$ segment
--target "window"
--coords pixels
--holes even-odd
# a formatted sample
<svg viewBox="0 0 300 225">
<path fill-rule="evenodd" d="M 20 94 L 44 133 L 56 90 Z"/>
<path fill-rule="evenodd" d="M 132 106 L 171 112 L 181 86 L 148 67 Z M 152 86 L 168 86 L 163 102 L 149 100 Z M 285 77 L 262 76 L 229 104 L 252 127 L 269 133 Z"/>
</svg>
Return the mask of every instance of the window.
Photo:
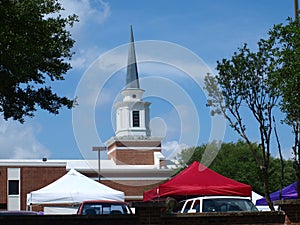
<svg viewBox="0 0 300 225">
<path fill-rule="evenodd" d="M 113 214 L 131 214 L 131 212 L 128 206 L 124 203 L 115 203 L 111 202 L 107 203 L 103 202 L 98 202 L 100 203 L 94 202 L 96 203 L 83 203 L 83 205 L 82 209 L 80 208 L 79 209 L 78 214 L 80 214 L 81 210 L 83 210 L 82 214 L 85 215 L 89 215 L 94 214 L 92 215 Z"/>
<path fill-rule="evenodd" d="M 0 209 L 2 210 L 6 210 L 7 208 L 7 203 L 0 203 Z"/>
<path fill-rule="evenodd" d="M 200 200 L 196 200 L 193 205 L 193 209 L 197 210 L 196 211 L 196 212 L 200 212 Z"/>
<path fill-rule="evenodd" d="M 19 180 L 9 180 L 8 183 L 8 195 L 19 195 Z"/>
<path fill-rule="evenodd" d="M 224 212 L 233 211 L 257 211 L 257 209 L 249 199 L 242 199 L 226 198 L 222 198 L 216 199 L 218 198 L 214 199 L 207 199 L 203 200 L 203 212 L 219 212 L 226 211 Z"/>
<path fill-rule="evenodd" d="M 193 201 L 191 200 L 192 201 L 187 201 L 187 204 L 186 202 L 184 213 L 188 213 L 188 212 L 191 208 Z"/>
<path fill-rule="evenodd" d="M 133 114 L 133 127 L 139 127 L 140 125 L 139 111 L 133 111 L 132 114 L 133 112 L 132 116 Z"/>
</svg>

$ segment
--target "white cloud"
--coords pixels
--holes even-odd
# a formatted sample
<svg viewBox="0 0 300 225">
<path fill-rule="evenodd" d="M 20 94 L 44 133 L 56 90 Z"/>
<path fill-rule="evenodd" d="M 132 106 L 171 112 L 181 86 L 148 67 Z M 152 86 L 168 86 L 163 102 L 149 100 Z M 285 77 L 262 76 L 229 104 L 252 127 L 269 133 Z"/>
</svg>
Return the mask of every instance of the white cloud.
<svg viewBox="0 0 300 225">
<path fill-rule="evenodd" d="M 286 149 L 282 149 L 282 157 L 286 160 L 293 160 L 294 158 L 294 154 L 292 149 L 290 148 L 284 148 Z M 277 150 L 274 155 L 276 159 L 277 158 L 281 158 L 280 157 L 278 150 Z"/>
<path fill-rule="evenodd" d="M 293 151 L 292 149 L 283 149 L 282 154 L 284 159 L 288 160 L 289 159 L 293 159 L 294 156 Z"/>
<path fill-rule="evenodd" d="M 72 36 L 76 42 L 74 48 L 74 50 L 76 53 L 71 62 L 72 67 L 75 69 L 85 69 L 99 56 L 102 51 L 96 46 L 85 46 L 89 41 L 85 39 L 89 36 L 91 27 L 89 26 L 96 24 L 97 27 L 100 24 L 104 23 L 111 13 L 109 4 L 101 0 L 64 0 L 62 3 L 63 8 L 66 10 L 62 11 L 62 16 L 65 17 L 69 15 L 75 14 L 78 16 L 79 22 L 75 23 L 71 30 Z"/>
<path fill-rule="evenodd" d="M 171 160 L 175 159 L 178 155 L 179 154 L 180 154 L 182 150 L 189 148 L 189 146 L 184 143 L 179 143 L 176 141 L 171 141 L 162 144 L 162 152 L 166 159 Z"/>
<path fill-rule="evenodd" d="M 166 137 L 167 127 L 166 123 L 165 122 L 162 118 L 156 117 L 151 119 L 150 124 L 151 134 L 152 136 L 163 137 L 163 138 Z"/>
<path fill-rule="evenodd" d="M 93 62 L 95 60 L 98 58 L 101 52 L 101 51 L 98 47 L 94 46 L 95 47 L 90 47 L 82 49 L 79 49 L 74 56 L 71 62 L 72 67 L 73 69 L 82 70 L 88 68 Z"/>
<path fill-rule="evenodd" d="M 75 14 L 79 17 L 80 25 L 80 26 L 84 26 L 87 22 L 95 22 L 99 24 L 103 23 L 110 15 L 110 8 L 109 4 L 101 0 L 75 0 L 69 1 L 71 0 L 64 0 L 62 4 L 65 10 L 63 12 L 64 16 Z"/>
<path fill-rule="evenodd" d="M 50 153 L 35 137 L 37 128 L 23 124 L 20 124 L 16 121 L 11 121 L 13 120 L 7 121 L 1 120 L 0 125 L 1 129 L 0 130 L 0 143 L 1 149 L 0 154 L 0 158 L 9 159 L 23 159 L 28 158 L 33 159 L 39 159 L 44 157 L 48 157 Z"/>
</svg>

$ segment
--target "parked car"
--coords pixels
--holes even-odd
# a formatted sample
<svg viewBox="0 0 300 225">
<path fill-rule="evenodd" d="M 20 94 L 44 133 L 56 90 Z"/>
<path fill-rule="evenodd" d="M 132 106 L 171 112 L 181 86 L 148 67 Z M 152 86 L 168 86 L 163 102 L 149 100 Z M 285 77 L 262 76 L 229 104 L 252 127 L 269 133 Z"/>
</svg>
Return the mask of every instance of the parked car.
<svg viewBox="0 0 300 225">
<path fill-rule="evenodd" d="M 233 196 L 202 196 L 204 197 L 200 197 L 188 199 L 180 202 L 178 204 L 179 213 L 189 213 L 210 212 L 216 212 L 249 211 L 258 211 L 258 210 L 249 198 L 245 197 Z"/>
<path fill-rule="evenodd" d="M 131 210 L 128 204 L 124 202 L 118 201 L 112 201 L 96 200 L 92 200 L 90 201 L 85 201 L 81 203 L 78 209 L 77 214 L 80 215 L 93 215 L 112 214 L 132 214 Z"/>
</svg>

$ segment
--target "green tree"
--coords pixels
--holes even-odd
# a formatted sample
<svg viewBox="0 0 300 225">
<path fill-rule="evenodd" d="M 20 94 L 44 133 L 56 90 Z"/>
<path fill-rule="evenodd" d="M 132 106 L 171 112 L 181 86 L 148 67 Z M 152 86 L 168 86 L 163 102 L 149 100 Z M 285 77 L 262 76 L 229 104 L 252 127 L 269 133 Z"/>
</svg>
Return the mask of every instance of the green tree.
<svg viewBox="0 0 300 225">
<path fill-rule="evenodd" d="M 214 161 L 210 168 L 221 174 L 228 177 L 243 183 L 246 183 L 252 186 L 254 191 L 260 194 L 264 194 L 264 186 L 261 177 L 262 175 L 257 167 L 256 163 L 250 150 L 248 144 L 242 141 L 239 141 L 235 143 L 223 143 L 219 153 Z M 280 169 L 281 165 L 280 159 L 270 156 L 269 182 L 270 188 L 270 192 L 278 191 L 281 187 L 280 183 L 281 177 Z M 284 170 L 286 177 L 284 181 L 283 185 L 286 186 L 294 182 L 295 178 L 295 172 L 293 169 L 293 165 L 292 161 L 288 160 L 284 160 L 285 165 Z M 260 147 L 257 144 L 253 143 L 254 146 L 258 151 Z M 259 153 L 258 158 L 263 158 Z"/>
<path fill-rule="evenodd" d="M 279 98 L 278 93 L 268 84 L 268 76 L 276 71 L 276 63 L 273 59 L 273 55 L 272 42 L 262 40 L 258 42 L 258 52 L 253 52 L 248 48 L 246 44 L 235 52 L 231 59 L 225 59 L 217 62 L 217 69 L 220 73 L 215 77 L 208 74 L 205 78 L 205 86 L 209 96 L 208 101 L 208 106 L 210 106 L 212 115 L 217 114 L 221 114 L 226 118 L 230 125 L 241 137 L 248 144 L 256 162 L 258 167 L 261 171 L 264 185 L 264 192 L 270 208 L 274 210 L 269 194 L 269 176 L 268 178 L 271 145 L 270 145 L 273 126 L 272 116 L 273 110 Z M 247 131 L 249 124 L 244 119 L 250 115 L 244 114 L 246 110 L 249 110 L 250 114 L 257 123 L 257 128 L 260 139 L 260 151 L 262 156 L 261 160 L 258 156 L 257 150 L 253 144 Z"/>
<path fill-rule="evenodd" d="M 280 94 L 282 98 L 280 104 L 281 109 L 286 115 L 284 122 L 290 126 L 291 126 L 294 137 L 294 143 L 292 149 L 293 149 L 295 166 L 297 172 L 298 188 L 298 196 L 300 196 L 300 103 L 300 39 L 300 20 L 296 19 L 294 22 L 290 17 L 286 25 L 281 24 L 277 25 L 269 32 L 270 36 L 269 40 L 274 42 L 274 50 L 276 59 L 279 66 L 277 73 L 274 73 L 270 80 L 271 84 Z"/>
<path fill-rule="evenodd" d="M 247 143 L 240 141 L 236 143 L 223 143 L 219 152 L 216 158 L 212 164 L 210 168 L 219 173 L 227 177 L 231 178 L 240 182 L 248 184 L 252 186 L 254 191 L 259 193 L 263 193 L 263 184 L 260 178 L 260 172 L 256 164 L 256 163 Z M 254 148 L 258 150 L 258 146 L 254 143 L 253 144 Z M 261 158 L 261 155 L 256 156 Z"/>
<path fill-rule="evenodd" d="M 63 10 L 58 0 L 0 0 L 0 19 L 1 23 L 0 30 L 0 111 L 6 120 L 10 118 L 23 122 L 25 116 L 33 117 L 38 107 L 51 113 L 57 114 L 62 106 L 72 108 L 72 100 L 65 97 L 60 97 L 47 85 L 56 80 L 64 80 L 64 76 L 71 67 L 69 61 L 74 53 L 71 52 L 74 42 L 68 29 L 78 18 L 74 15 L 63 18 L 59 13 Z"/>
<path fill-rule="evenodd" d="M 254 191 L 260 194 L 264 194 L 264 188 L 259 168 L 258 168 L 251 152 L 247 143 L 240 140 L 235 143 L 222 143 L 222 144 L 216 157 L 209 168 L 225 176 L 240 182 L 245 183 L 251 185 Z M 269 182 L 270 186 L 270 192 L 278 191 L 281 187 L 280 182 L 281 176 L 280 171 L 281 163 L 279 159 L 271 156 L 270 159 Z M 183 150 L 179 157 L 185 159 L 181 162 L 186 162 L 187 165 L 183 164 L 182 165 L 186 166 L 191 164 L 192 162 L 197 161 L 201 162 L 204 153 L 207 145 L 202 145 L 195 148 L 191 148 Z M 294 182 L 295 178 L 295 172 L 293 168 L 293 162 L 290 160 L 284 160 L 285 166 L 284 171 L 285 175 L 284 186 L 286 186 Z M 257 144 L 253 143 L 254 148 L 259 149 L 259 147 Z M 261 158 L 261 155 L 258 151 L 258 157 Z M 188 160 L 187 157 L 191 157 Z"/>
<path fill-rule="evenodd" d="M 270 191 L 273 192 L 282 188 L 280 184 L 281 178 L 281 171 L 280 173 L 281 168 L 281 164 L 280 159 L 271 157 L 270 161 L 270 165 L 269 176 L 270 177 L 269 181 L 270 187 Z M 286 186 L 294 182 L 296 178 L 296 174 L 294 168 L 294 164 L 293 160 L 284 160 L 284 172 L 285 178 L 283 182 L 283 186 Z M 262 193 L 264 192 L 259 192 Z"/>
</svg>

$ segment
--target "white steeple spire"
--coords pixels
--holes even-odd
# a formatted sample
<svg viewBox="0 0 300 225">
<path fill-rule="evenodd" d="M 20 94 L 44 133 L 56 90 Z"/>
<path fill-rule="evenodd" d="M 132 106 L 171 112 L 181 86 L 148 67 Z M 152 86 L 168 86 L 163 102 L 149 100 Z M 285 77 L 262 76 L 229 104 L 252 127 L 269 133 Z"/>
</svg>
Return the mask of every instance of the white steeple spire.
<svg viewBox="0 0 300 225">
<path fill-rule="evenodd" d="M 139 82 L 137 67 L 137 64 L 135 50 L 133 33 L 132 26 L 130 26 L 130 39 L 128 55 L 127 71 L 126 80 L 126 88 L 131 88 L 140 89 Z"/>
<path fill-rule="evenodd" d="M 149 107 L 151 103 L 142 101 L 142 97 L 144 90 L 140 89 L 136 58 L 132 26 L 130 26 L 130 39 L 128 57 L 127 71 L 126 78 L 126 86 L 124 90 L 122 90 L 121 94 L 123 97 L 123 101 L 119 102 L 115 105 L 116 109 L 116 137 L 127 136 L 136 136 L 134 137 L 143 136 L 150 136 L 149 119 L 150 121 L 149 111 Z"/>
</svg>

